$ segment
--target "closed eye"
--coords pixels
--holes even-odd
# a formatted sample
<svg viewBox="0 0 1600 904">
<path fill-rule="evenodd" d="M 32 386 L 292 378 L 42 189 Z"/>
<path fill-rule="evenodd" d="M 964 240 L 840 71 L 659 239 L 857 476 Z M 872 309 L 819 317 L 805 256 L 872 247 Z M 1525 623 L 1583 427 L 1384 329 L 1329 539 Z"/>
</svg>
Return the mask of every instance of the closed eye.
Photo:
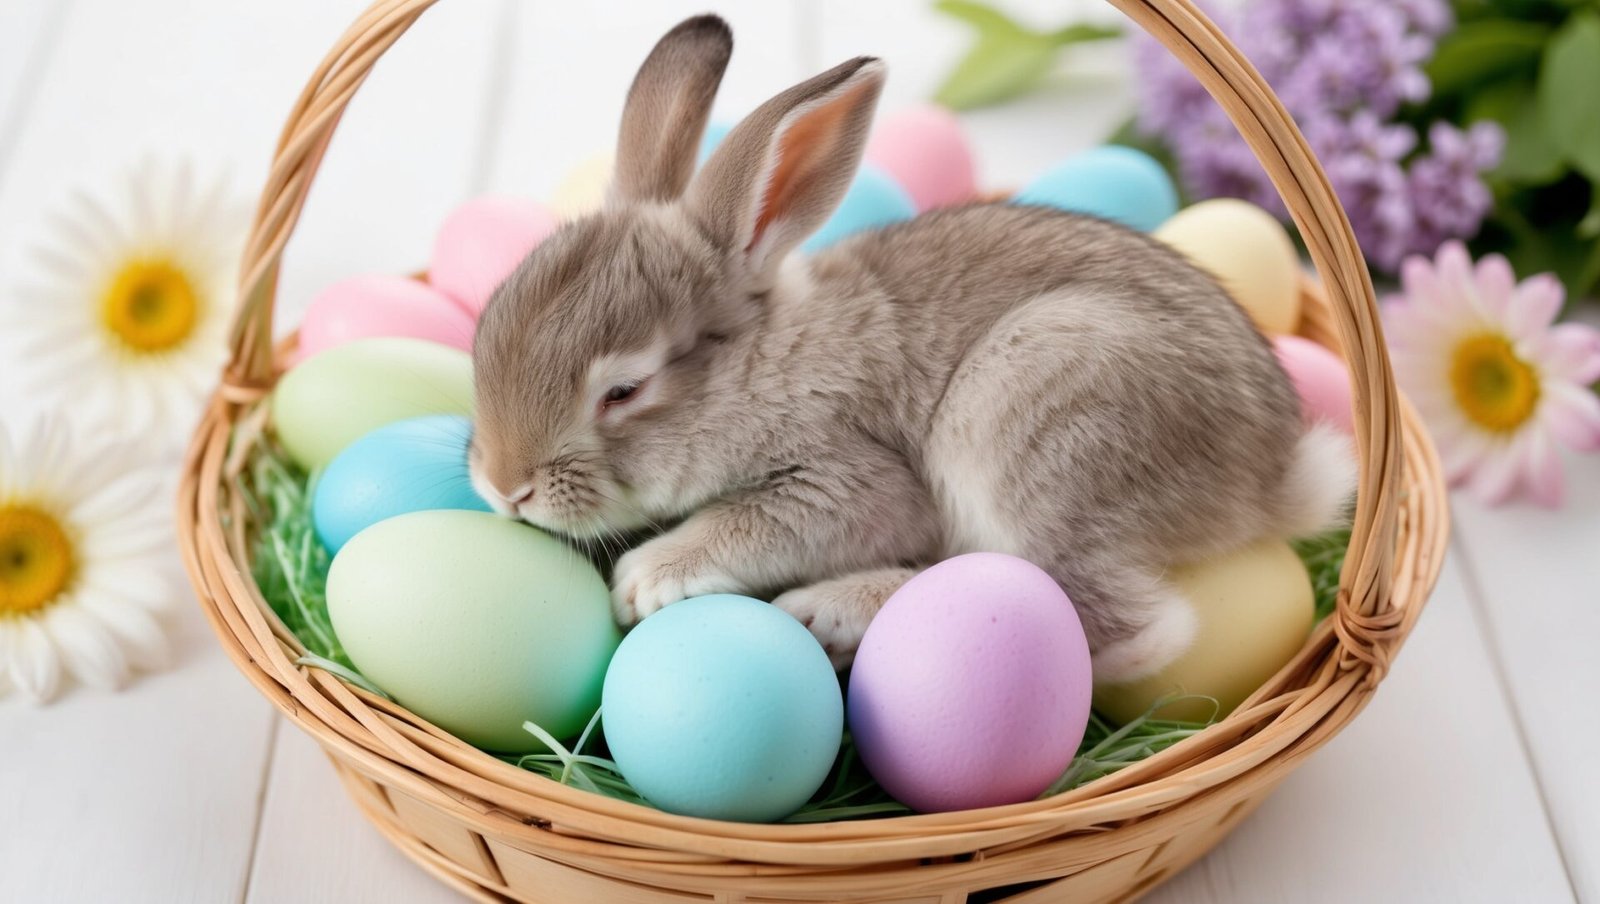
<svg viewBox="0 0 1600 904">
<path fill-rule="evenodd" d="M 643 380 L 619 383 L 610 387 L 603 396 L 601 400 L 601 408 L 604 410 L 625 404 L 638 396 L 639 389 L 645 384 Z"/>
</svg>

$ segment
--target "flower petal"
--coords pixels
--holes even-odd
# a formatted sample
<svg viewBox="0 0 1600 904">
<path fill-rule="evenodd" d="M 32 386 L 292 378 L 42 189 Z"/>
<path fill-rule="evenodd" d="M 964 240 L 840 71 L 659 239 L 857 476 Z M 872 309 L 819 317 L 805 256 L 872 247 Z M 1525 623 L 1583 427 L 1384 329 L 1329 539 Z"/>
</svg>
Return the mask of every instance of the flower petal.
<svg viewBox="0 0 1600 904">
<path fill-rule="evenodd" d="M 1515 275 L 1508 261 L 1503 255 L 1491 254 L 1479 260 L 1475 269 L 1476 280 L 1480 296 L 1489 315 L 1498 320 L 1504 320 L 1517 286 Z"/>
<path fill-rule="evenodd" d="M 1558 315 L 1564 301 L 1564 287 L 1552 274 L 1539 274 L 1525 280 L 1517 286 L 1504 320 L 1507 329 L 1513 339 L 1526 343 L 1537 343 Z"/>
<path fill-rule="evenodd" d="M 113 634 L 123 647 L 131 665 L 144 670 L 163 669 L 170 661 L 170 646 L 167 635 L 158 620 L 144 608 L 107 593 L 89 591 L 81 594 L 79 603 L 84 610 L 92 614 Z"/>
<path fill-rule="evenodd" d="M 1544 369 L 1550 376 L 1586 387 L 1600 379 L 1600 331 L 1586 324 L 1569 322 L 1555 325 L 1544 336 L 1537 355 Z"/>
<path fill-rule="evenodd" d="M 1564 499 L 1565 485 L 1563 466 L 1555 445 L 1546 430 L 1536 425 L 1529 428 L 1525 433 L 1528 446 L 1524 476 L 1530 495 L 1537 504 L 1550 509 L 1559 509 Z"/>
<path fill-rule="evenodd" d="M 44 619 L 45 627 L 69 670 L 80 683 L 100 690 L 113 690 L 125 685 L 129 675 L 129 661 L 117 640 L 102 624 L 73 601 L 65 601 L 52 608 Z"/>
<path fill-rule="evenodd" d="M 13 621 L 7 669 L 11 681 L 21 694 L 37 704 L 52 700 L 60 690 L 62 673 L 61 660 L 48 635 L 35 618 L 24 618 Z"/>
<path fill-rule="evenodd" d="M 1557 440 L 1569 447 L 1581 452 L 1600 451 L 1600 398 L 1590 390 L 1569 384 L 1548 384 L 1544 387 L 1545 395 L 1539 415 Z"/>
<path fill-rule="evenodd" d="M 1524 470 L 1523 456 L 1526 450 L 1517 444 L 1500 441 L 1493 444 L 1480 461 L 1469 479 L 1468 488 L 1478 501 L 1489 506 L 1499 506 L 1510 498 Z"/>
</svg>

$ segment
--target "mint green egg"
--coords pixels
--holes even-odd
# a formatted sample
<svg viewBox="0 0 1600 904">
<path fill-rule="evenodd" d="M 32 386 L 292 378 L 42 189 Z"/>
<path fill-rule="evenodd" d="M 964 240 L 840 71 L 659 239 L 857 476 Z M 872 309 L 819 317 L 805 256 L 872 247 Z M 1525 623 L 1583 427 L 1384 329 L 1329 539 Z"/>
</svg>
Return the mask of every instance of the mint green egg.
<svg viewBox="0 0 1600 904">
<path fill-rule="evenodd" d="M 579 735 L 599 705 L 605 671 L 621 637 L 611 615 L 607 585 L 589 561 L 546 532 L 487 513 L 456 510 L 429 510 L 400 515 L 365 528 L 348 541 L 333 560 L 327 583 L 328 612 L 338 638 L 360 672 L 409 710 L 475 746 L 504 754 L 543 751 L 543 745 L 521 727 L 531 720 L 559 739 Z"/>
<path fill-rule="evenodd" d="M 295 461 L 306 468 L 324 467 L 349 444 L 375 428 L 403 419 L 432 414 L 473 415 L 473 379 L 471 358 L 462 351 L 425 340 L 395 337 L 361 339 L 318 353 L 289 370 L 278 383 L 271 402 L 273 423 L 285 448 Z"/>
</svg>

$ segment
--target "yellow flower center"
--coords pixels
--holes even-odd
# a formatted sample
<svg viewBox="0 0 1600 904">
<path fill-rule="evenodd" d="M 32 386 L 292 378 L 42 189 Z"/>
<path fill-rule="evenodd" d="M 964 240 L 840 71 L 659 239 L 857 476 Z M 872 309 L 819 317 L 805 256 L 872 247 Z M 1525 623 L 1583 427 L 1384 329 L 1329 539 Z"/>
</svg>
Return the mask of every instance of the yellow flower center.
<svg viewBox="0 0 1600 904">
<path fill-rule="evenodd" d="M 106 328 L 127 348 L 137 353 L 153 353 L 165 351 L 184 342 L 192 333 L 199 315 L 200 302 L 187 274 L 168 259 L 136 259 L 125 264 L 117 273 L 103 297 L 102 312 Z"/>
<path fill-rule="evenodd" d="M 1450 380 L 1457 404 L 1471 421 L 1489 431 L 1500 433 L 1514 432 L 1532 416 L 1540 396 L 1540 383 L 1535 369 L 1516 355 L 1508 339 L 1496 333 L 1484 333 L 1465 339 L 1455 349 L 1450 370 Z"/>
<path fill-rule="evenodd" d="M 0 505 L 0 617 L 27 615 L 50 605 L 67 588 L 74 571 L 72 544 L 60 523 L 48 513 L 27 505 Z"/>
</svg>

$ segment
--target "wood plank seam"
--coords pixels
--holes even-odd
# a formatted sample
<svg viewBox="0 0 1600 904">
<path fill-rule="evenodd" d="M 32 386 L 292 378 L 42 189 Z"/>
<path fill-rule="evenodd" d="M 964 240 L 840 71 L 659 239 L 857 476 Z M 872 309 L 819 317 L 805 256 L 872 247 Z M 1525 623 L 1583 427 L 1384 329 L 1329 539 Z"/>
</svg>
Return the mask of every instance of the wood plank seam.
<svg viewBox="0 0 1600 904">
<path fill-rule="evenodd" d="M 1514 728 L 1519 748 L 1537 793 L 1539 808 L 1561 864 L 1569 888 L 1575 900 L 1581 900 L 1569 850 L 1556 824 L 1540 761 L 1535 755 L 1517 698 L 1513 692 L 1503 650 L 1500 645 L 1493 615 L 1485 601 L 1485 593 L 1469 543 L 1453 517 L 1452 544 L 1460 565 L 1464 594 L 1471 609 L 1505 708 Z"/>
<path fill-rule="evenodd" d="M 255 797 L 255 811 L 252 821 L 249 846 L 238 896 L 239 904 L 245 904 L 248 900 L 255 870 L 260 843 L 267 796 L 271 783 L 276 755 L 276 740 L 284 721 L 283 716 L 274 716 L 265 740 L 265 751 Z"/>
</svg>

